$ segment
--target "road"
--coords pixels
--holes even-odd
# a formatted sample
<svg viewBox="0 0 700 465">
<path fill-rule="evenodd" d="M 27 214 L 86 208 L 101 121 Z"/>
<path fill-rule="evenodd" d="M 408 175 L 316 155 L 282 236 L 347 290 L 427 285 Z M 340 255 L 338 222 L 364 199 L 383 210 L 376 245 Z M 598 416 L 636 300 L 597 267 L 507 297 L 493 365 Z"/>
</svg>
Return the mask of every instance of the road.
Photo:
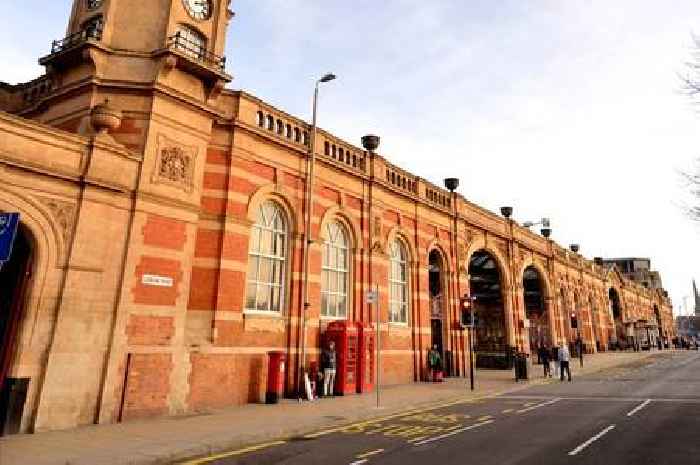
<svg viewBox="0 0 700 465">
<path fill-rule="evenodd" d="M 407 411 L 379 419 L 314 433 L 301 437 L 274 441 L 188 462 L 189 464 L 242 465 L 301 465 L 322 464 L 363 465 L 462 464 L 466 463 L 536 465 L 559 464 L 700 464 L 700 355 L 696 352 L 666 352 L 649 360 L 625 367 L 574 379 L 572 383 L 555 380 L 507 395 L 469 401 L 456 401 L 428 409 Z"/>
</svg>

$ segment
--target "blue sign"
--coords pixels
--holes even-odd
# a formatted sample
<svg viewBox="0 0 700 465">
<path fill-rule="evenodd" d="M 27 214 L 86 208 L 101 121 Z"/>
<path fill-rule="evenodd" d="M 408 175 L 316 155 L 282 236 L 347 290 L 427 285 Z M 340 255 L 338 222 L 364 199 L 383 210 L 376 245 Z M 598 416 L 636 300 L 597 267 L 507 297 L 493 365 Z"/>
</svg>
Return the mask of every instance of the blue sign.
<svg viewBox="0 0 700 465">
<path fill-rule="evenodd" d="M 0 264 L 3 262 L 8 261 L 11 255 L 13 244 L 17 231 L 19 223 L 19 213 L 0 213 Z"/>
</svg>

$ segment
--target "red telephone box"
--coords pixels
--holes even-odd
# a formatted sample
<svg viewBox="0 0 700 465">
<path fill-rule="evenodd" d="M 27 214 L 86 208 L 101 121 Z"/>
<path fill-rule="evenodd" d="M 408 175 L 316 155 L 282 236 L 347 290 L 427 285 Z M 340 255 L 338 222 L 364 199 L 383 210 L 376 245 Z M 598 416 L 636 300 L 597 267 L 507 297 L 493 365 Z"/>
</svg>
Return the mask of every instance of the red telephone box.
<svg viewBox="0 0 700 465">
<path fill-rule="evenodd" d="M 371 392 L 374 384 L 375 360 L 375 333 L 372 325 L 357 322 L 359 342 L 359 355 L 357 393 Z"/>
<path fill-rule="evenodd" d="M 358 354 L 359 345 L 358 342 L 358 331 L 355 325 L 346 321 L 334 321 L 328 325 L 325 335 L 326 344 L 330 341 L 334 341 L 336 349 L 336 375 L 334 392 L 339 395 L 355 393 L 357 389 L 357 376 Z"/>
<path fill-rule="evenodd" d="M 284 393 L 285 372 L 286 358 L 285 353 L 281 351 L 272 351 L 268 353 L 269 357 L 266 396 L 266 404 L 272 404 L 277 403 Z"/>
</svg>

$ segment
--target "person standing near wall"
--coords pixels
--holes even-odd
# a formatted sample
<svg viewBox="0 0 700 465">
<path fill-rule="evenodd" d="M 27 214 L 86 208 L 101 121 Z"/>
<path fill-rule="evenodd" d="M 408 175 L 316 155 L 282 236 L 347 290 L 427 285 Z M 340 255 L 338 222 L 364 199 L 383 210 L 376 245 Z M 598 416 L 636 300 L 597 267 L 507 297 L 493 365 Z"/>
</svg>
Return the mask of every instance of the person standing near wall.
<svg viewBox="0 0 700 465">
<path fill-rule="evenodd" d="M 334 340 L 328 343 L 328 348 L 323 350 L 322 357 L 323 379 L 323 396 L 333 396 L 335 391 L 334 389 L 336 372 L 336 359 L 337 359 Z"/>
<path fill-rule="evenodd" d="M 564 382 L 564 372 L 566 371 L 568 378 L 569 383 L 572 381 L 570 367 L 570 351 L 565 341 L 561 346 L 559 350 L 560 374 L 560 381 Z"/>
</svg>

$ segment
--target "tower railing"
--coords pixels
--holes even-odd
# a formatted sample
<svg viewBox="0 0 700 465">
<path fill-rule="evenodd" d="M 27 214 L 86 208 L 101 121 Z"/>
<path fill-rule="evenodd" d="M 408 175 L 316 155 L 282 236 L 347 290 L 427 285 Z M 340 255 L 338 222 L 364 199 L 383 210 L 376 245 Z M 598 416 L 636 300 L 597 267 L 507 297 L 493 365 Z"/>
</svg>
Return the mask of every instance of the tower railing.
<svg viewBox="0 0 700 465">
<path fill-rule="evenodd" d="M 102 29 L 100 28 L 91 27 L 84 29 L 59 40 L 52 41 L 51 54 L 55 54 L 84 43 L 89 40 L 99 41 L 102 37 Z"/>
<path fill-rule="evenodd" d="M 205 46 L 201 43 L 193 41 L 184 36 L 179 32 L 168 38 L 167 47 L 168 49 L 182 52 L 188 57 L 196 60 L 210 67 L 213 67 L 221 71 L 225 71 L 226 58 L 222 56 L 217 55 L 206 50 Z"/>
</svg>

